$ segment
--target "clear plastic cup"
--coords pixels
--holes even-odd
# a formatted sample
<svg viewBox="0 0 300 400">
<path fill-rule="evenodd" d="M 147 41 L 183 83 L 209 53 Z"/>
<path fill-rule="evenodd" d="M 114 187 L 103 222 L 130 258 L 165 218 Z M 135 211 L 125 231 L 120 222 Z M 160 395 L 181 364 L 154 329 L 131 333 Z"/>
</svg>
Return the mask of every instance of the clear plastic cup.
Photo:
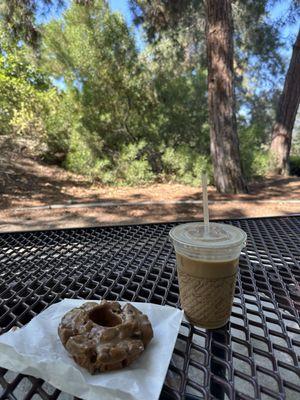
<svg viewBox="0 0 300 400">
<path fill-rule="evenodd" d="M 216 223 L 210 223 L 208 232 L 203 223 L 196 222 L 179 225 L 171 229 L 169 234 L 175 248 L 178 274 L 181 305 L 188 319 L 194 324 L 204 328 L 211 329 L 218 328 L 226 324 L 230 317 L 237 275 L 239 257 L 242 249 L 246 243 L 247 235 L 243 230 L 232 225 Z"/>
</svg>

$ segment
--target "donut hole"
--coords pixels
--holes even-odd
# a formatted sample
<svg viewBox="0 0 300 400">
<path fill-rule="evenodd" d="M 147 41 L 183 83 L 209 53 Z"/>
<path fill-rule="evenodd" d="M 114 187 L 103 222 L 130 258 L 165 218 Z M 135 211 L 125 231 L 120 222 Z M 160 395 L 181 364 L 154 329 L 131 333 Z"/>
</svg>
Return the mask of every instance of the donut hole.
<svg viewBox="0 0 300 400">
<path fill-rule="evenodd" d="M 118 325 L 122 323 L 122 322 L 121 318 L 117 315 L 110 311 L 110 309 L 102 307 L 98 307 L 100 308 L 94 308 L 89 314 L 89 318 L 96 324 L 105 327 L 113 327 Z"/>
</svg>

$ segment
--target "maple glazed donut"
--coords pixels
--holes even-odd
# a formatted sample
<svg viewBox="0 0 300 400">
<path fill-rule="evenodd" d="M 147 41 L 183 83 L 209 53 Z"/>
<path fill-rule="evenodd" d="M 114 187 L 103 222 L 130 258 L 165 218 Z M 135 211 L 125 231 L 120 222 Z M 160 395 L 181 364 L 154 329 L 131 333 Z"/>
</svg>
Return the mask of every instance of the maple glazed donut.
<svg viewBox="0 0 300 400">
<path fill-rule="evenodd" d="M 72 356 L 75 362 L 82 367 L 87 369 L 91 374 L 123 368 L 127 366 L 137 359 L 151 340 L 153 336 L 152 326 L 147 317 L 131 304 L 126 304 L 122 309 L 118 302 L 104 300 L 99 303 L 93 302 L 88 302 L 77 308 L 72 309 L 64 315 L 58 328 L 58 334 L 63 345 Z"/>
</svg>

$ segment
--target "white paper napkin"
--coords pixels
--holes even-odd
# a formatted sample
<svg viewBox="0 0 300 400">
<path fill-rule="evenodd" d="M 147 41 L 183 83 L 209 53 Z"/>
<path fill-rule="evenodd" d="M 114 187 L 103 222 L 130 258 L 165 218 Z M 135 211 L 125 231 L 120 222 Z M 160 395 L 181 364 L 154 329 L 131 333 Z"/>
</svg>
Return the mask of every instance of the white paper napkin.
<svg viewBox="0 0 300 400">
<path fill-rule="evenodd" d="M 38 315 L 23 328 L 14 332 L 8 332 L 0 336 L 0 366 L 13 371 L 34 376 L 43 379 L 62 391 L 87 400 L 101 399 L 106 400 L 155 400 L 159 397 L 175 344 L 182 318 L 183 312 L 175 308 L 147 303 L 131 303 L 137 308 L 148 316 L 154 330 L 154 337 L 140 358 L 130 366 L 121 370 L 92 375 L 76 364 L 63 347 L 57 333 L 57 329 L 62 316 L 69 310 L 82 304 L 85 300 L 73 300 L 67 299 L 51 306 Z"/>
</svg>

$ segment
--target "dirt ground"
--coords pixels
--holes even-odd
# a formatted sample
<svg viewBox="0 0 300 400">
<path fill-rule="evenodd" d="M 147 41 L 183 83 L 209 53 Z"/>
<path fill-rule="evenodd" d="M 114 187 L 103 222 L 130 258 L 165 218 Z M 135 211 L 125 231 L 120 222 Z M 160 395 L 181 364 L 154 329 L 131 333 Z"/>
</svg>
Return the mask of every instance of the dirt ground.
<svg viewBox="0 0 300 400">
<path fill-rule="evenodd" d="M 56 166 L 50 166 L 23 155 L 18 154 L 10 157 L 9 163 L 0 176 L 0 232 L 11 231 L 107 225 L 129 223 L 138 223 L 198 219 L 202 217 L 201 204 L 201 189 L 185 185 L 170 183 L 163 183 L 140 187 L 109 187 L 98 184 L 91 184 L 85 177 L 70 173 Z M 284 178 L 272 176 L 263 181 L 251 183 L 249 194 L 245 195 L 221 195 L 216 192 L 213 187 L 209 187 L 210 211 L 211 219 L 242 217 L 269 216 L 295 214 L 300 213 L 300 178 L 294 177 Z"/>
</svg>

